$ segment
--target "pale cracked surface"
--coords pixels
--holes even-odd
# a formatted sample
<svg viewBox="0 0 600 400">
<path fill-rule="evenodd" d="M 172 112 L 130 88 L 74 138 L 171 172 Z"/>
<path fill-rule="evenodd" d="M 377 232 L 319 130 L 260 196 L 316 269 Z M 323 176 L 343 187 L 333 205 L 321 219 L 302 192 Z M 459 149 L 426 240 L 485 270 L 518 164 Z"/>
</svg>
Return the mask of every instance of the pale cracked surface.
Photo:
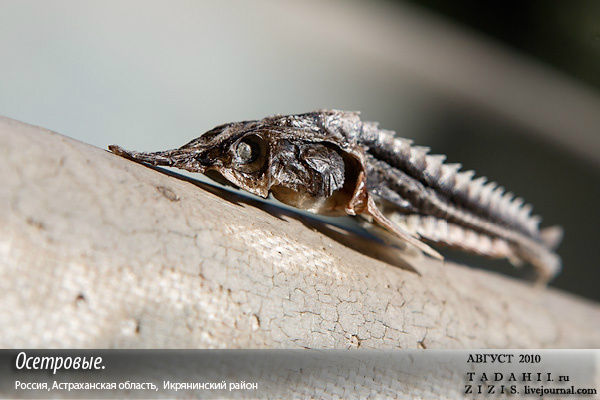
<svg viewBox="0 0 600 400">
<path fill-rule="evenodd" d="M 527 284 L 482 271 L 424 259 L 415 261 L 420 274 L 391 265 L 347 246 L 287 215 L 279 217 L 224 191 L 203 188 L 48 131 L 4 118 L 0 120 L 0 289 L 0 347 L 96 347 L 291 348 L 377 348 L 600 347 L 600 307 L 554 290 L 536 290 Z M 382 245 L 363 243 L 361 248 L 380 247 L 378 251 L 397 252 Z"/>
</svg>

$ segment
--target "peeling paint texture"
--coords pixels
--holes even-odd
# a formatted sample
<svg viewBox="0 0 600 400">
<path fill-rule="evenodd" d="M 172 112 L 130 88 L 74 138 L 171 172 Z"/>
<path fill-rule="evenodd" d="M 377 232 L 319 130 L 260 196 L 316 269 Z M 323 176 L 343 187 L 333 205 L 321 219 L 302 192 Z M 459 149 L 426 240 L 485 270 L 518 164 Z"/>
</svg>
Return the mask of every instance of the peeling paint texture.
<svg viewBox="0 0 600 400">
<path fill-rule="evenodd" d="M 556 290 L 535 288 L 526 283 L 479 270 L 422 258 L 415 260 L 419 273 L 395 266 L 344 241 L 322 229 L 311 229 L 299 218 L 274 214 L 252 201 L 238 201 L 236 195 L 178 179 L 60 135 L 5 118 L 0 118 L 0 177 L 0 319 L 2 347 L 111 347 L 246 348 L 595 348 L 600 347 L 600 307 Z M 385 245 L 372 243 L 383 253 Z"/>
</svg>

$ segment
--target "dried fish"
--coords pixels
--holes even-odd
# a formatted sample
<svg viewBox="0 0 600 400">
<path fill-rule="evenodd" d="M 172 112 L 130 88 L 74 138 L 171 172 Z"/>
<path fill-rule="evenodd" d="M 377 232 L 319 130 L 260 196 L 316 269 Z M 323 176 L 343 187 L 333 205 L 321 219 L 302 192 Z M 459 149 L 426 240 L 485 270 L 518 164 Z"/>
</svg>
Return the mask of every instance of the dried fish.
<svg viewBox="0 0 600 400">
<path fill-rule="evenodd" d="M 473 178 L 474 171 L 459 172 L 462 165 L 444 163 L 445 156 L 429 155 L 429 148 L 412 145 L 412 141 L 399 137 L 392 131 L 380 129 L 377 123 L 361 121 L 358 113 L 334 110 L 320 110 L 304 114 L 271 116 L 261 120 L 230 123 L 218 126 L 178 149 L 148 153 L 125 150 L 117 146 L 108 146 L 113 153 L 138 161 L 156 165 L 175 167 L 194 172 L 216 171 L 233 184 L 251 193 L 266 198 L 270 194 L 283 203 L 318 214 L 329 215 L 355 215 L 368 217 L 394 235 L 433 257 L 442 257 L 426 243 L 443 245 L 486 256 L 507 258 L 516 264 L 527 262 L 535 267 L 540 281 L 546 282 L 559 272 L 562 263 L 554 251 L 562 237 L 562 231 L 557 226 L 539 230 L 540 217 L 530 214 L 531 206 L 484 178 Z"/>
</svg>

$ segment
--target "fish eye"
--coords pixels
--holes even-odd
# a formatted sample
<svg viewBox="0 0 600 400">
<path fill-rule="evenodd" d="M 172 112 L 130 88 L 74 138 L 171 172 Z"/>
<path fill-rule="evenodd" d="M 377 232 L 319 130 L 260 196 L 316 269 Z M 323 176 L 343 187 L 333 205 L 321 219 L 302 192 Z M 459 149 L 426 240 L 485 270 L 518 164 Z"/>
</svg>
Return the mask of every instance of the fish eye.
<svg viewBox="0 0 600 400">
<path fill-rule="evenodd" d="M 260 169 L 261 169 L 264 164 L 266 151 L 266 147 L 262 139 L 256 135 L 248 135 L 238 142 L 235 147 L 234 154 L 235 162 L 240 170 L 244 172 L 255 172 Z"/>
<path fill-rule="evenodd" d="M 246 141 L 241 141 L 237 146 L 236 151 L 237 161 L 241 164 L 248 164 L 254 161 L 258 158 L 259 153 L 259 149 L 254 143 Z"/>
</svg>

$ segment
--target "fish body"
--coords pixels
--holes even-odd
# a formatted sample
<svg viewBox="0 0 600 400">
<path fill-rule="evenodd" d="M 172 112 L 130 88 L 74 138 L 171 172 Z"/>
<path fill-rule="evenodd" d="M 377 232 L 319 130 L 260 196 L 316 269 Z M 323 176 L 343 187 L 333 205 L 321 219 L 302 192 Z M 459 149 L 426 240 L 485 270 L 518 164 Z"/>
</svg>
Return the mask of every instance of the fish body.
<svg viewBox="0 0 600 400">
<path fill-rule="evenodd" d="M 283 203 L 318 214 L 327 215 L 356 215 L 366 217 L 392 234 L 434 257 L 442 258 L 429 244 L 442 245 L 489 257 L 506 258 L 516 264 L 527 262 L 535 267 L 539 280 L 546 282 L 559 272 L 562 263 L 554 251 L 563 234 L 559 227 L 539 229 L 540 218 L 531 214 L 531 207 L 493 182 L 486 182 L 485 178 L 474 178 L 474 171 L 460 171 L 461 165 L 445 163 L 445 156 L 430 155 L 428 148 L 413 145 L 412 141 L 399 137 L 392 131 L 380 129 L 377 123 L 362 121 L 356 111 L 320 110 L 304 114 L 271 116 L 261 120 L 230 123 L 216 127 L 178 149 L 148 153 L 125 150 L 117 146 L 108 146 L 115 154 L 154 165 L 171 166 L 194 172 L 216 171 L 237 187 L 264 198 L 270 194 Z"/>
</svg>

